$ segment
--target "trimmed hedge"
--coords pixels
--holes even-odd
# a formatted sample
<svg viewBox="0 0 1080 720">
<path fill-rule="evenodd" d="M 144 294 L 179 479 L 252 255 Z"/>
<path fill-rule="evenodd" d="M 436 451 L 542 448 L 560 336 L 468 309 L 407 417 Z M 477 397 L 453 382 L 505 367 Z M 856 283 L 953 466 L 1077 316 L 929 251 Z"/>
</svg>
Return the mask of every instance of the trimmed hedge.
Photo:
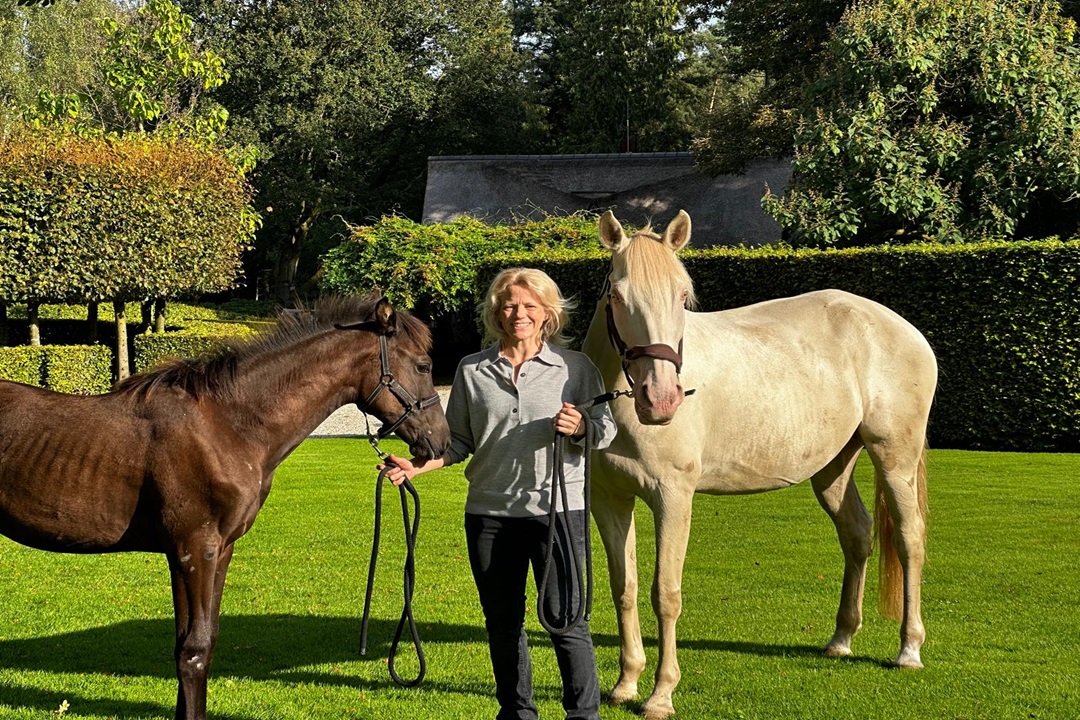
<svg viewBox="0 0 1080 720">
<path fill-rule="evenodd" d="M 20 346 L 18 347 L 0 347 L 0 379 L 7 380 L 40 387 L 44 386 L 45 374 L 45 364 L 44 360 L 45 348 L 41 346 Z"/>
<path fill-rule="evenodd" d="M 21 347 L 0 347 L 0 378 L 46 388 L 59 392 L 88 395 L 108 392 L 112 383 L 112 351 L 103 346 L 23 346 Z"/>
<path fill-rule="evenodd" d="M 939 387 L 930 422 L 930 442 L 934 447 L 1038 451 L 1080 451 L 1080 241 L 1046 240 L 952 245 L 890 246 L 844 250 L 730 249 L 689 250 L 680 254 L 695 281 L 701 311 L 721 310 L 824 288 L 840 288 L 875 300 L 900 313 L 924 333 L 937 354 L 940 370 Z M 519 264 L 543 269 L 553 277 L 565 294 L 578 298 L 579 307 L 568 330 L 579 339 L 585 335 L 608 265 L 608 255 L 598 250 L 581 259 L 567 253 L 541 253 L 495 258 L 479 267 L 476 286 L 483 288 L 502 267 Z"/>
<path fill-rule="evenodd" d="M 136 372 L 144 372 L 169 359 L 179 357 L 195 357 L 214 352 L 227 345 L 233 340 L 251 337 L 261 331 L 272 329 L 275 323 L 272 317 L 273 307 L 271 303 L 242 300 L 231 300 L 222 304 L 193 305 L 184 303 L 168 303 L 168 324 L 180 326 L 179 330 L 171 330 L 165 333 L 141 334 L 134 337 L 134 360 Z"/>
<path fill-rule="evenodd" d="M 133 338 L 135 364 L 139 371 L 150 369 L 165 359 L 175 357 L 193 357 L 215 351 L 237 338 L 247 338 L 272 327 L 275 322 L 264 318 L 271 309 L 267 303 L 236 301 L 217 306 L 197 306 L 180 303 L 170 303 L 170 321 L 175 321 L 182 328 L 162 334 L 140 334 Z M 0 347 L 0 378 L 74 394 L 94 394 L 108 392 L 113 382 L 113 353 L 110 347 L 99 345 L 45 345 L 37 346 Z M 51 319 L 85 319 L 85 306 L 44 305 L 41 314 Z M 112 304 L 101 308 L 101 322 L 112 321 Z M 140 306 L 129 302 L 127 312 L 136 317 Z M 12 316 L 20 317 L 18 305 Z"/>
<path fill-rule="evenodd" d="M 195 322 L 188 327 L 176 332 L 171 332 L 139 335 L 134 338 L 136 372 L 144 372 L 169 359 L 179 357 L 195 357 L 217 351 L 237 339 L 254 336 L 257 332 L 245 323 L 229 323 Z"/>
<path fill-rule="evenodd" d="M 253 191 L 239 170 L 223 153 L 177 138 L 151 138 L 140 134 L 122 137 L 85 138 L 61 131 L 24 129 L 0 138 L 0 300 L 8 302 L 53 302 L 171 297 L 186 293 L 216 292 L 234 287 L 241 268 L 241 254 L 252 242 L 259 218 L 251 207 Z"/>
<path fill-rule="evenodd" d="M 58 392 L 87 395 L 108 392 L 112 384 L 113 353 L 109 347 L 98 345 L 94 346 L 44 346 L 45 387 Z"/>
</svg>

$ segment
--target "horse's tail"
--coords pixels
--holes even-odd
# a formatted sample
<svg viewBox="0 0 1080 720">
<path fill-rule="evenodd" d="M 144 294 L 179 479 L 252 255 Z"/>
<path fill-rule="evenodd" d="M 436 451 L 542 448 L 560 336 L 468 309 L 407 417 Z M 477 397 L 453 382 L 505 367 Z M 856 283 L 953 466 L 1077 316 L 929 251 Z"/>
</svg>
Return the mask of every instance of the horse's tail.
<svg viewBox="0 0 1080 720">
<path fill-rule="evenodd" d="M 885 617 L 898 621 L 902 620 L 904 599 L 903 592 L 903 571 L 895 546 L 895 526 L 886 501 L 882 476 L 878 472 L 876 481 L 874 526 L 879 552 L 879 609 Z M 926 521 L 928 517 L 927 480 L 926 465 L 927 449 L 925 443 L 917 465 L 916 476 L 917 508 L 922 524 L 925 539 Z"/>
</svg>

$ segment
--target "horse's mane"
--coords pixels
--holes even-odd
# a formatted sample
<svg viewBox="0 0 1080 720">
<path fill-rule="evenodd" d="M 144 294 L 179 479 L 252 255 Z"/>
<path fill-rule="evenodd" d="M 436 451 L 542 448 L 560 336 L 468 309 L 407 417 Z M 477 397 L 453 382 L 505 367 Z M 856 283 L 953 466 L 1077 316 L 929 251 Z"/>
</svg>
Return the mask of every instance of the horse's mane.
<svg viewBox="0 0 1080 720">
<path fill-rule="evenodd" d="M 181 358 L 169 360 L 149 371 L 132 376 L 117 384 L 114 391 L 144 398 L 159 388 L 175 388 L 184 390 L 195 398 L 208 397 L 223 399 L 230 398 L 235 387 L 238 368 L 245 361 L 289 348 L 336 327 L 371 321 L 379 295 L 363 297 L 331 297 L 321 300 L 311 309 L 286 310 L 280 313 L 274 329 L 251 339 L 235 340 L 220 350 L 194 358 Z M 422 321 L 403 311 L 397 310 L 397 335 L 405 338 L 423 352 L 429 352 L 431 345 L 431 331 Z"/>
<path fill-rule="evenodd" d="M 687 306 L 692 308 L 697 304 L 691 277 L 677 256 L 661 242 L 661 237 L 653 232 L 650 224 L 632 236 L 620 254 L 624 258 L 626 277 L 632 279 L 630 283 L 634 297 L 633 302 L 643 307 L 663 307 L 663 303 L 669 302 L 677 286 L 688 288 Z"/>
</svg>

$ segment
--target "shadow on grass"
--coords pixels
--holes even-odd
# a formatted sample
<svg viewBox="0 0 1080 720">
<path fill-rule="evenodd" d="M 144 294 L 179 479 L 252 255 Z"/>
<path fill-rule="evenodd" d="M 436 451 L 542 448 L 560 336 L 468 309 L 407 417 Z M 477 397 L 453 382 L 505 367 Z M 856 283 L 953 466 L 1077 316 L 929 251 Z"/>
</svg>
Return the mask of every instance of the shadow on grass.
<svg viewBox="0 0 1080 720">
<path fill-rule="evenodd" d="M 370 680 L 339 669 L 320 671 L 311 666 L 363 661 L 385 663 L 397 620 L 371 620 L 368 653 L 362 658 L 358 652 L 360 623 L 357 617 L 277 615 L 226 615 L 221 618 L 221 629 L 211 679 L 230 678 L 376 690 L 396 688 L 388 676 L 380 672 L 380 680 Z M 173 655 L 174 628 L 171 620 L 130 620 L 108 626 L 48 636 L 0 641 L 0 668 L 73 674 L 140 676 L 175 679 Z M 65 699 L 80 713 L 129 718 L 173 715 L 172 694 L 167 705 L 83 697 L 31 687 L 0 686 L 0 704 L 54 712 Z M 815 645 L 771 645 L 764 643 L 684 639 L 679 642 L 680 648 L 762 656 L 821 658 L 821 648 Z M 486 633 L 481 626 L 439 623 L 420 623 L 419 630 L 424 644 L 486 643 Z M 482 694 L 490 691 L 490 687 L 472 687 L 460 682 L 433 682 L 430 678 L 423 685 L 430 692 Z M 399 657 L 412 668 L 415 653 L 406 636 L 399 649 Z M 618 635 L 593 634 L 598 647 L 619 647 Z M 539 647 L 548 643 L 546 633 L 530 632 L 530 644 Z M 887 666 L 889 664 L 855 656 L 841 660 Z M 224 715 L 221 720 L 252 720 L 243 715 Z M 655 638 L 646 638 L 646 644 L 655 647 Z"/>
<path fill-rule="evenodd" d="M 810 644 L 791 645 L 736 641 L 710 640 L 700 640 L 679 638 L 677 642 L 678 649 L 683 650 L 710 651 L 762 657 L 800 658 L 821 659 L 856 664 L 866 664 L 886 668 L 894 667 L 891 662 L 857 654 L 839 658 L 827 658 L 824 653 L 824 645 Z M 599 647 L 620 647 L 619 636 L 593 633 L 594 644 Z M 643 641 L 646 647 L 655 649 L 658 645 L 656 637 L 644 637 Z M 530 637 L 530 641 L 539 641 L 542 636 L 538 633 L 536 637 Z"/>
<path fill-rule="evenodd" d="M 0 705 L 6 705 L 14 708 L 31 709 L 56 713 L 63 702 L 69 702 L 73 711 L 88 715 L 113 716 L 120 718 L 131 718 L 151 716 L 173 716 L 174 707 L 150 703 L 130 702 L 85 698 L 69 692 L 55 692 L 32 687 L 13 687 L 0 684 Z M 249 720 L 233 716 L 223 716 L 221 720 Z"/>
<path fill-rule="evenodd" d="M 286 615 L 226 615 L 221 618 L 221 627 L 211 678 L 233 677 L 257 680 L 281 679 L 282 673 L 294 668 L 361 660 L 358 650 L 360 618 Z M 171 620 L 129 620 L 107 626 L 60 634 L 22 639 L 0 640 L 0 667 L 21 670 L 73 673 L 87 673 L 174 678 L 175 674 L 173 654 L 174 625 Z M 483 627 L 436 623 L 419 623 L 419 632 L 423 643 L 487 642 Z M 385 661 L 397 621 L 371 619 L 366 660 Z M 405 658 L 413 652 L 406 635 L 398 652 Z"/>
<path fill-rule="evenodd" d="M 69 692 L 55 692 L 32 687 L 12 687 L 0 685 L 0 704 L 16 708 L 44 711 L 59 716 L 58 709 L 63 702 L 68 702 L 70 706 L 69 712 L 85 715 L 94 715 L 122 720 L 151 717 L 173 717 L 175 713 L 175 705 L 85 697 Z M 212 713 L 214 720 L 258 720 L 252 716 L 227 713 Z"/>
<path fill-rule="evenodd" d="M 322 672 L 309 666 L 365 660 L 385 664 L 397 620 L 371 620 L 367 656 L 358 653 L 360 623 L 359 618 L 285 615 L 227 616 L 221 617 L 221 630 L 210 680 L 230 678 L 298 684 L 312 683 L 372 690 L 396 688 L 388 674 L 376 682 L 337 670 Z M 135 676 L 175 679 L 173 621 L 160 619 L 127 621 L 108 626 L 48 636 L 0 641 L 0 668 L 73 674 Z M 66 699 L 78 713 L 112 716 L 122 720 L 152 716 L 173 717 L 175 690 L 162 704 L 84 697 L 68 692 L 61 693 L 30 686 L 0 685 L 0 705 L 54 712 Z M 419 629 L 423 643 L 487 642 L 483 627 L 421 622 Z M 487 688 L 424 681 L 424 688 L 437 692 L 478 693 Z M 399 647 L 399 658 L 411 665 L 416 655 L 406 638 Z M 247 715 L 214 715 L 216 720 L 254 720 Z"/>
</svg>

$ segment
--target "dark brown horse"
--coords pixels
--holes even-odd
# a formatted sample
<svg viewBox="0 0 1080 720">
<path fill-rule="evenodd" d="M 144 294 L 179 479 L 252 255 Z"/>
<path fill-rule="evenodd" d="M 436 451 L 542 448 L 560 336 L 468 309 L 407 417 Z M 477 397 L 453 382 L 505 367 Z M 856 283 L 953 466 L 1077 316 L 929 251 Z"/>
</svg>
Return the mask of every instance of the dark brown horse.
<svg viewBox="0 0 1080 720">
<path fill-rule="evenodd" d="M 84 553 L 139 551 L 165 553 L 171 573 L 176 624 L 177 720 L 206 719 L 207 678 L 217 639 L 221 595 L 235 541 L 249 530 L 269 492 L 275 468 L 335 409 L 355 401 L 391 427 L 405 414 L 396 431 L 419 457 L 436 457 L 447 451 L 450 435 L 432 383 L 427 326 L 381 299 L 338 299 L 321 303 L 314 312 L 282 316 L 274 333 L 212 358 L 177 361 L 120 383 L 112 392 L 98 396 L 71 396 L 0 380 L 0 533 L 30 547 L 59 552 Z"/>
</svg>

